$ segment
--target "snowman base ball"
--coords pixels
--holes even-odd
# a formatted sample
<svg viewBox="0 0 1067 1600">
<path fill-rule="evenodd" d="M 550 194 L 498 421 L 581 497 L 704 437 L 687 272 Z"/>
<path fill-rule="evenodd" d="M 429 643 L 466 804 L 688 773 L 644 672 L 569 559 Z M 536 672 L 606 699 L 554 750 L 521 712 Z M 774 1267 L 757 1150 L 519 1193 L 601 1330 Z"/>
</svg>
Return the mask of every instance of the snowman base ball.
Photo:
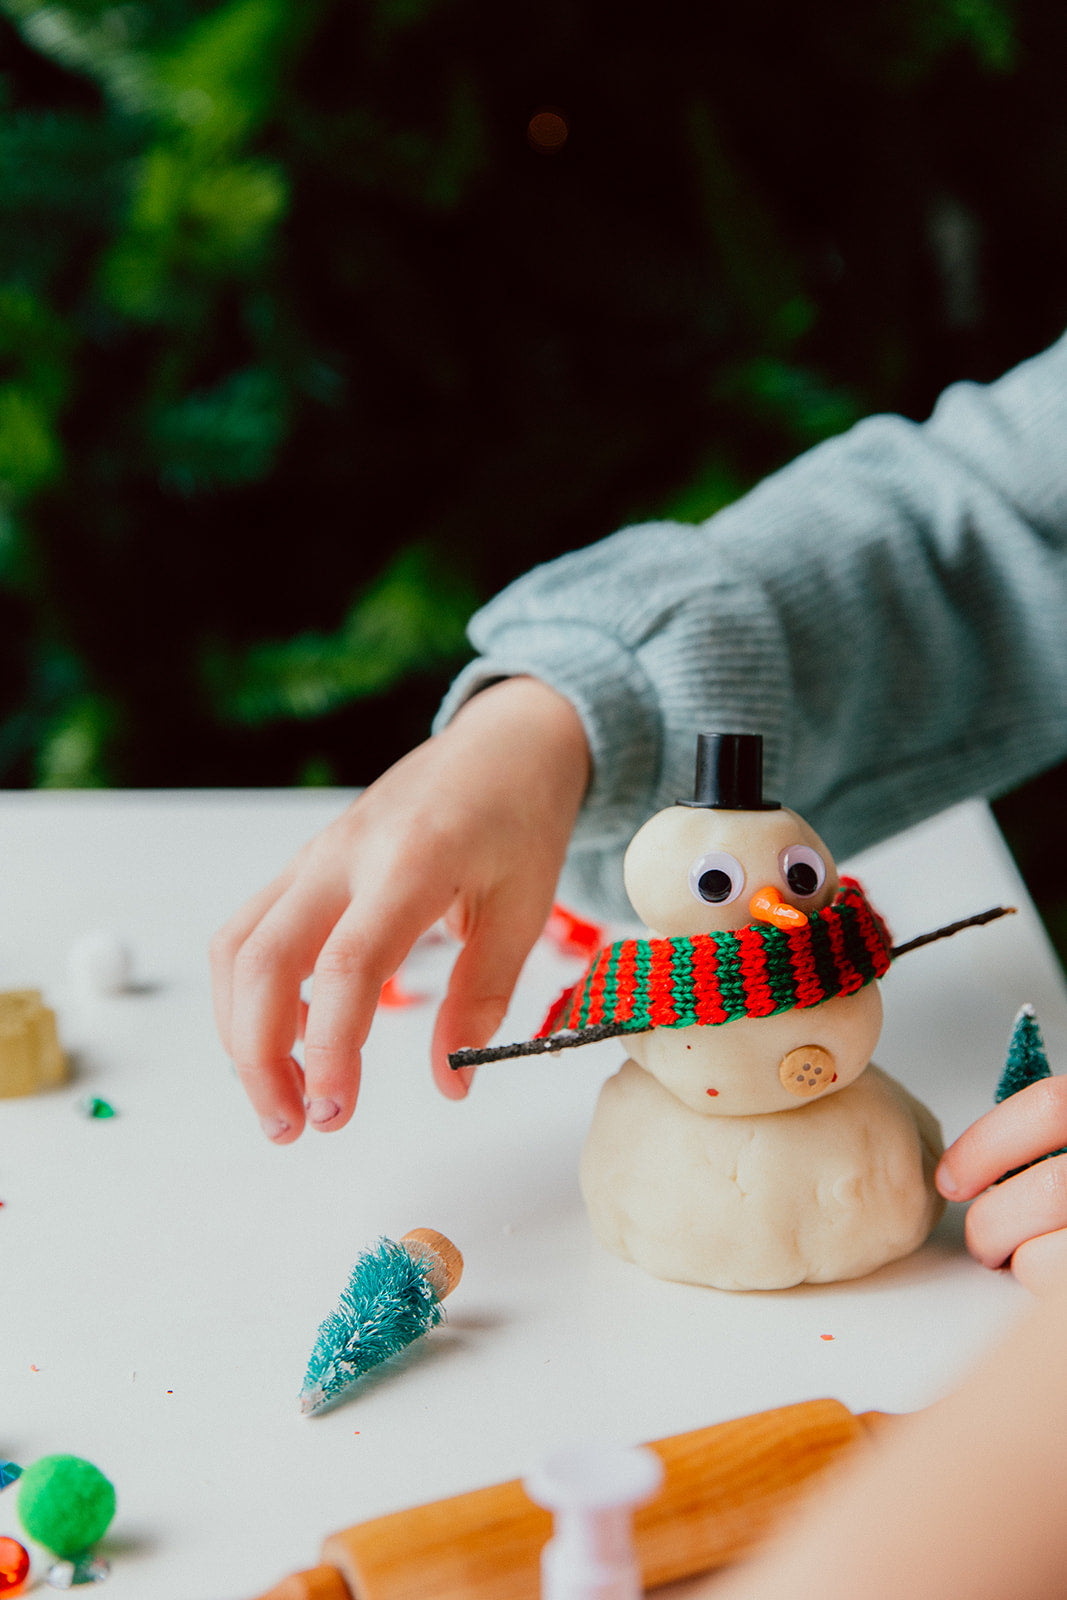
<svg viewBox="0 0 1067 1600">
<path fill-rule="evenodd" d="M 943 1146 L 934 1116 L 893 1079 L 872 1064 L 840 1093 L 793 1109 L 752 1116 L 697 1116 L 631 1059 L 604 1086 L 582 1157 L 581 1186 L 593 1230 L 603 1247 L 658 1277 L 727 1290 L 770 1290 L 856 1278 L 915 1251 L 925 1240 L 944 1209 L 931 1181 Z"/>
<path fill-rule="evenodd" d="M 944 1209 L 932 1177 L 943 1146 L 937 1121 L 908 1091 L 870 1063 L 883 1020 L 877 978 L 889 965 L 889 934 L 853 880 L 841 879 L 825 843 L 798 814 L 762 797 L 761 740 L 748 734 L 700 736 L 695 797 L 653 816 L 632 839 L 623 867 L 628 897 L 653 937 L 607 960 L 589 1006 L 618 1008 L 644 1025 L 628 1035 L 631 1057 L 602 1090 L 581 1162 L 582 1189 L 595 1234 L 606 1248 L 657 1276 L 725 1289 L 773 1289 L 858 1278 L 919 1248 Z"/>
</svg>

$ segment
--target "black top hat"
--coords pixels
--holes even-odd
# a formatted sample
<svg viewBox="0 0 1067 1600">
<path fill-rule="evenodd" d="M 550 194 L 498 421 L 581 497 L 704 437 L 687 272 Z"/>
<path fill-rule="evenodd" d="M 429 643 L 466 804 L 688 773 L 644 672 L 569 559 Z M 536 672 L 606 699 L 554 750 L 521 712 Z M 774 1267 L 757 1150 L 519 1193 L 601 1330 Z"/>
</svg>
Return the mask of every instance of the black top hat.
<svg viewBox="0 0 1067 1600">
<path fill-rule="evenodd" d="M 780 802 L 765 800 L 762 794 L 762 735 L 742 733 L 702 733 L 698 735 L 695 790 L 693 799 L 678 800 L 678 804 L 691 807 L 751 811 L 780 809 Z"/>
</svg>

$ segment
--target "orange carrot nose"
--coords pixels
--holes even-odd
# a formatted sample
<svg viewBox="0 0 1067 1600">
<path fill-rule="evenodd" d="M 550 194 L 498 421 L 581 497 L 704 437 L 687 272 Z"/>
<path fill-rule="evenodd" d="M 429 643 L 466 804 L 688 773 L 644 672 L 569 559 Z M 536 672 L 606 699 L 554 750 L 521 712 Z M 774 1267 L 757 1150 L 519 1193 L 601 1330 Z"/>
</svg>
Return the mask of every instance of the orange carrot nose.
<svg viewBox="0 0 1067 1600">
<path fill-rule="evenodd" d="M 751 898 L 749 904 L 749 911 L 754 920 L 768 922 L 781 929 L 791 929 L 803 927 L 809 922 L 807 914 L 795 907 L 781 900 L 779 892 L 773 886 L 767 885 L 758 889 Z"/>
</svg>

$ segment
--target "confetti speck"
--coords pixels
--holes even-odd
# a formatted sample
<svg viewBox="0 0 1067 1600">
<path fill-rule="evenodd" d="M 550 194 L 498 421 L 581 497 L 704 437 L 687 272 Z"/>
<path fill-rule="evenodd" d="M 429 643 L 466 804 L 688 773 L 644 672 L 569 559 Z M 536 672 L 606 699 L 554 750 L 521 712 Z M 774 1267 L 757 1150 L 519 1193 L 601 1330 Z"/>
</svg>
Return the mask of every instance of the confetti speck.
<svg viewBox="0 0 1067 1600">
<path fill-rule="evenodd" d="M 88 1096 L 79 1103 L 79 1109 L 83 1115 L 90 1119 L 100 1120 L 113 1118 L 116 1114 L 114 1107 L 107 1101 L 95 1096 Z"/>
<path fill-rule="evenodd" d="M 825 1333 L 820 1336 L 821 1340 L 826 1341 L 832 1342 L 834 1339 L 834 1335 L 827 1333 Z"/>
</svg>

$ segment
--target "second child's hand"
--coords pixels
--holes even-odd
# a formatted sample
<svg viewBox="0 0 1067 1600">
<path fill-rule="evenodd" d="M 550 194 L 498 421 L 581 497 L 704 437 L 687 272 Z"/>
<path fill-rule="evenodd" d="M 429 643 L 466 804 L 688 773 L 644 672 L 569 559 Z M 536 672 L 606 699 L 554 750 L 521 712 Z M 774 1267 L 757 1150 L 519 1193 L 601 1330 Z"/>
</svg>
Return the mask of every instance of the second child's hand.
<svg viewBox="0 0 1067 1600">
<path fill-rule="evenodd" d="M 936 1174 L 937 1187 L 947 1199 L 971 1202 L 965 1225 L 968 1247 L 978 1260 L 992 1269 L 1007 1265 L 1027 1287 L 1040 1294 L 1067 1278 L 1067 1155 L 1040 1159 L 1067 1144 L 1067 1075 L 1042 1079 L 1017 1092 L 977 1120 L 944 1153 Z M 1016 1174 L 1003 1182 L 997 1181 L 1009 1172 Z"/>
</svg>

